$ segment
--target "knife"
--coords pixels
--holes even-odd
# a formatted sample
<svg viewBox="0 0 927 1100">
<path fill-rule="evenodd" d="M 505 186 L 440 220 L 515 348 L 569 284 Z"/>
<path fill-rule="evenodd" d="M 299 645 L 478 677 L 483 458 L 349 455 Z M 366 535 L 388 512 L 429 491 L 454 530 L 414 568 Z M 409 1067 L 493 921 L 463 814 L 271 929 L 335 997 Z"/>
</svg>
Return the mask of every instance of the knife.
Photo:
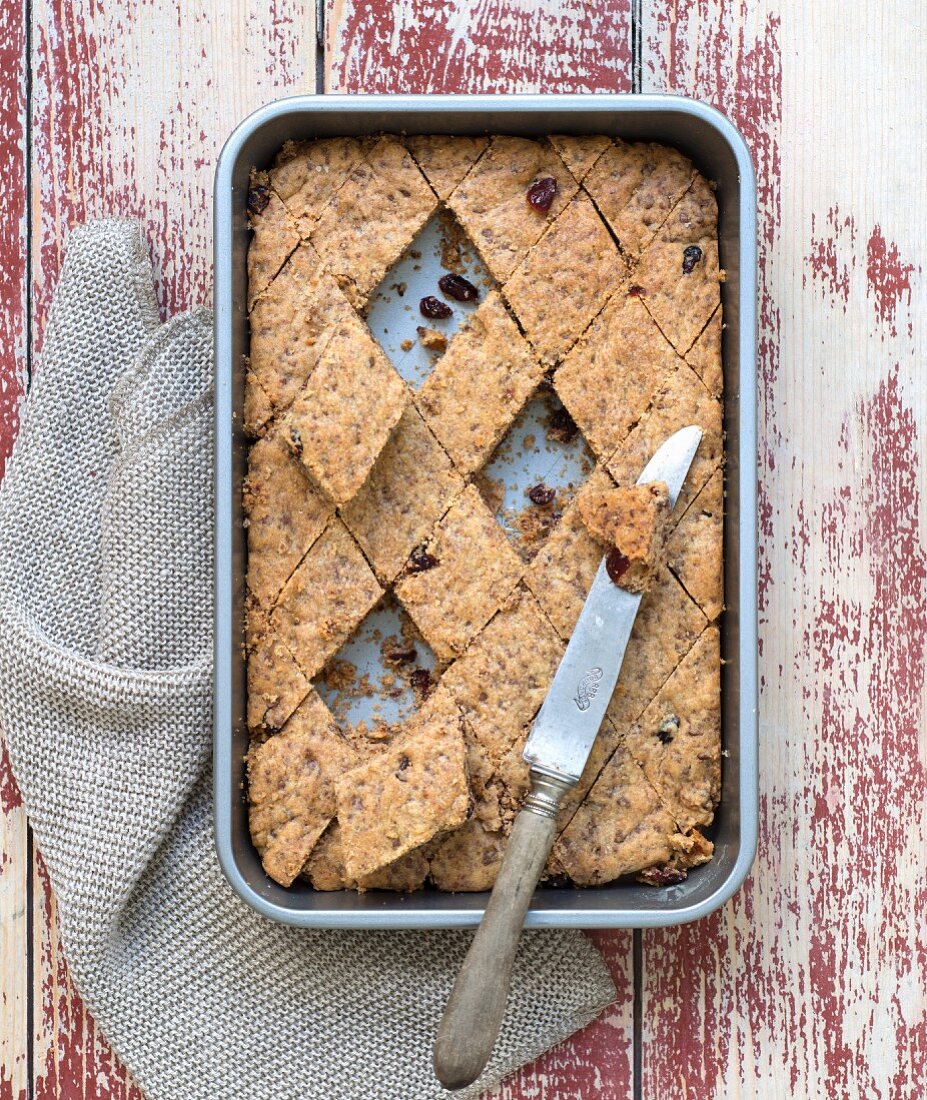
<svg viewBox="0 0 927 1100">
<path fill-rule="evenodd" d="M 556 815 L 561 799 L 579 781 L 616 684 L 642 596 L 625 590 L 609 578 L 603 557 L 563 657 L 525 745 L 524 758 L 530 766 L 532 788 L 514 822 L 507 849 L 488 904 L 452 990 L 436 1038 L 433 1054 L 435 1073 L 445 1089 L 462 1089 L 476 1080 L 490 1058 L 504 1015 L 515 953 L 527 910 L 556 835 Z M 639 484 L 661 480 L 668 485 L 670 506 L 674 508 L 703 434 L 701 428 L 692 425 L 675 433 L 657 450 L 637 480 Z"/>
</svg>

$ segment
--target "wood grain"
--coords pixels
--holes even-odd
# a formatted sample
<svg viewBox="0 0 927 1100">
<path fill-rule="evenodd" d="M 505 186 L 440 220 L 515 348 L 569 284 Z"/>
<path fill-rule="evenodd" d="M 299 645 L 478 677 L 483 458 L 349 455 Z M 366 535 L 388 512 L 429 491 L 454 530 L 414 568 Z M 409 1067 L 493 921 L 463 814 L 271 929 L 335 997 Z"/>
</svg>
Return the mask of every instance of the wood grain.
<svg viewBox="0 0 927 1100">
<path fill-rule="evenodd" d="M 88 218 L 116 213 L 140 217 L 147 226 L 164 314 L 211 300 L 211 190 L 215 160 L 222 143 L 240 119 L 269 99 L 314 88 L 314 6 L 311 0 L 283 0 L 270 4 L 249 0 L 140 4 L 127 0 L 104 4 L 65 4 L 34 0 L 32 10 L 32 306 L 34 329 L 3 340 L 4 350 L 38 341 L 71 226 Z M 72 985 L 59 944 L 54 901 L 38 855 L 33 868 L 33 1015 L 31 1026 L 34 1100 L 140 1100 L 140 1093 L 113 1056 Z M 19 1083 L 26 1067 L 25 987 L 28 972 L 25 946 L 11 928 L 9 954 L 3 953 L 1 988 L 25 1025 L 0 1047 Z M 3 360 L 0 370 L 0 449 L 12 438 L 15 422 L 3 401 L 18 373 Z M 16 863 L 22 811 L 16 809 L 0 818 L 4 857 Z M 23 888 L 5 893 L 9 861 L 0 880 L 0 913 L 18 902 L 25 913 L 25 867 L 20 867 Z M 12 244 L 0 238 L 4 261 L 10 248 L 25 249 L 27 234 L 21 227 Z M 28 286 L 24 271 L 14 284 L 24 296 Z M 0 1100 L 19 1094 L 0 1083 Z M 26 35 L 22 34 L 18 57 L 24 65 Z M 26 194 L 24 171 L 21 188 L 10 187 L 11 195 Z"/>
<path fill-rule="evenodd" d="M 644 934 L 643 1097 L 750 1097 L 921 1098 L 927 1045 L 924 792 L 926 751 L 922 710 L 927 597 L 922 498 L 927 390 L 923 383 L 926 225 L 908 206 L 927 186 L 927 149 L 912 136 L 927 118 L 922 90 L 906 74 L 925 71 L 927 49 L 910 4 L 840 6 L 712 0 L 690 3 L 644 0 L 642 33 L 644 88 L 694 94 L 721 107 L 739 124 L 754 152 L 760 184 L 761 297 L 760 476 L 761 524 L 761 856 L 748 886 L 713 918 L 685 928 Z"/>
</svg>

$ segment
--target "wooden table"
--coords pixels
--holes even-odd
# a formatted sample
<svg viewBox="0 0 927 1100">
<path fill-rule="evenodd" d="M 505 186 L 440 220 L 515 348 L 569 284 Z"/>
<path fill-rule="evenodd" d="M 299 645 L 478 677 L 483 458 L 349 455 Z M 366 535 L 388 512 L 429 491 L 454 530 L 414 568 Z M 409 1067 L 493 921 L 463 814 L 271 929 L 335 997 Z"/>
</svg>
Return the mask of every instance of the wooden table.
<svg viewBox="0 0 927 1100">
<path fill-rule="evenodd" d="M 274 97 L 324 86 L 327 91 L 672 91 L 704 98 L 732 116 L 753 150 L 760 185 L 761 833 L 759 860 L 746 887 L 716 915 L 694 926 L 642 934 L 598 934 L 619 988 L 619 1001 L 601 1020 L 506 1083 L 496 1095 L 507 1100 L 622 1098 L 914 1098 L 927 1091 L 927 957 L 924 697 L 927 569 L 921 487 L 927 442 L 925 255 L 927 251 L 927 28 L 923 3 L 773 0 L 328 0 L 319 59 L 311 0 L 175 0 L 156 4 L 7 0 L 0 10 L 0 160 L 5 208 L 0 230 L 0 445 L 9 453 L 32 348 L 38 345 L 69 227 L 87 217 L 116 211 L 144 218 L 149 228 L 164 314 L 210 299 L 211 172 L 223 138 L 248 110 Z M 8 767 L 0 764 L 0 1097 L 135 1098 L 139 1094 L 80 1004 L 60 952 L 53 899 Z"/>
</svg>

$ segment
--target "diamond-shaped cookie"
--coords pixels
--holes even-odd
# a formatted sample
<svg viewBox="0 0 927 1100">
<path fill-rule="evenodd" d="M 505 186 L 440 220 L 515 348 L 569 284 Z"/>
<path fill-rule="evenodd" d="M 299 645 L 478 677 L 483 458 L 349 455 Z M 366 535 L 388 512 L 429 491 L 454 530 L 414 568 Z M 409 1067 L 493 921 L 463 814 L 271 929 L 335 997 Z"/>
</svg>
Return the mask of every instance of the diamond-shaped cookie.
<svg viewBox="0 0 927 1100">
<path fill-rule="evenodd" d="M 391 582 L 407 560 L 413 549 L 427 536 L 450 502 L 463 488 L 464 482 L 414 406 L 409 404 L 360 490 L 342 510 L 342 517 L 384 583 Z"/>
<path fill-rule="evenodd" d="M 364 157 L 352 170 L 348 180 L 326 206 L 311 233 L 312 242 L 338 281 L 352 305 L 360 309 L 391 266 L 400 256 L 437 207 L 437 200 L 408 151 L 394 137 L 383 137 L 364 153 Z"/>
<path fill-rule="evenodd" d="M 337 811 L 346 871 L 351 878 L 360 879 L 376 873 L 437 836 L 461 826 L 468 816 L 470 801 L 466 762 L 466 748 L 461 717 L 454 707 L 431 706 L 418 714 L 381 752 L 342 775 L 336 783 Z"/>
<path fill-rule="evenodd" d="M 250 368 L 266 396 L 274 414 L 285 410 L 292 402 L 319 361 L 334 329 L 341 324 L 352 325 L 354 312 L 332 277 L 326 272 L 313 248 L 303 243 L 293 254 L 265 294 L 256 302 L 250 313 L 251 333 Z"/>
<path fill-rule="evenodd" d="M 250 449 L 248 473 L 244 482 L 243 499 L 248 541 L 248 559 L 247 578 L 249 591 L 262 606 L 270 609 L 282 588 L 305 554 L 324 529 L 333 513 L 333 506 L 313 487 L 277 431 L 272 430 Z"/>
<path fill-rule="evenodd" d="M 645 249 L 691 183 L 695 172 L 691 162 L 675 149 L 647 143 L 627 144 L 617 140 L 598 159 L 586 177 L 583 185 L 609 223 L 626 255 L 635 259 Z"/>
<path fill-rule="evenodd" d="M 677 831 L 674 820 L 623 743 L 619 743 L 611 757 L 567 827 L 555 843 L 551 861 L 555 868 L 579 885 L 587 886 L 600 885 L 632 872 L 669 860 L 677 850 Z"/>
<path fill-rule="evenodd" d="M 575 180 L 552 146 L 545 142 L 507 136 L 497 136 L 469 174 L 451 195 L 447 202 L 467 232 L 493 276 L 503 283 L 521 262 L 526 253 L 571 199 L 577 188 Z M 548 177 L 555 178 L 558 190 L 548 213 L 538 212 L 527 203 L 527 190 L 534 181 Z"/>
<path fill-rule="evenodd" d="M 444 135 L 418 135 L 406 138 L 406 145 L 439 198 L 445 200 L 465 177 L 482 154 L 488 143 L 488 138 L 479 136 L 471 137 Z"/>
<path fill-rule="evenodd" d="M 249 198 L 249 220 L 253 233 L 248 252 L 247 262 L 248 278 L 248 305 L 250 309 L 255 301 L 268 287 L 299 242 L 299 237 L 281 199 L 271 188 L 266 173 L 253 173 Z"/>
<path fill-rule="evenodd" d="M 337 777 L 356 763 L 356 753 L 341 735 L 325 705 L 314 691 L 310 693 L 280 732 L 250 749 L 247 764 L 250 832 L 266 872 L 281 885 L 289 886 L 297 876 L 313 848 L 335 813 L 334 783 Z"/>
<path fill-rule="evenodd" d="M 447 351 L 425 383 L 416 400 L 425 420 L 460 472 L 466 475 L 478 469 L 487 459 L 543 375 L 543 369 L 506 310 L 498 293 L 492 291 L 454 337 Z"/>
<path fill-rule="evenodd" d="M 505 285 L 504 294 L 544 364 L 553 365 L 561 359 L 616 290 L 626 274 L 626 264 L 596 210 L 586 196 L 578 195 L 568 205 Z"/>
<path fill-rule="evenodd" d="M 283 424 L 284 437 L 317 484 L 337 504 L 346 503 L 357 493 L 404 411 L 408 398 L 405 385 L 360 318 L 353 314 L 340 321 L 334 329 L 314 370 L 287 414 Z"/>
<path fill-rule="evenodd" d="M 261 734 L 280 730 L 311 689 L 310 679 L 302 673 L 291 652 L 278 635 L 263 610 L 255 606 L 250 608 L 247 615 L 246 640 L 248 697 L 247 706 L 247 726 L 252 733 Z"/>
<path fill-rule="evenodd" d="M 666 551 L 667 563 L 710 621 L 716 619 L 723 609 L 723 557 L 719 551 L 723 536 L 723 470 L 718 468 L 679 521 L 667 544 Z"/>
<path fill-rule="evenodd" d="M 362 146 L 355 138 L 337 137 L 297 143 L 289 142 L 284 145 L 276 167 L 269 172 L 271 185 L 282 200 L 297 230 L 304 238 L 308 237 L 326 206 L 349 178 L 350 173 L 362 159 Z"/>
<path fill-rule="evenodd" d="M 677 367 L 679 360 L 639 299 L 618 291 L 554 375 L 554 388 L 595 452 L 602 459 L 608 458 L 645 411 L 653 394 Z"/>
<path fill-rule="evenodd" d="M 305 676 L 312 679 L 352 633 L 370 609 L 377 603 L 383 592 L 362 554 L 341 521 L 335 518 L 313 545 L 280 594 L 270 622 L 295 658 Z"/>
<path fill-rule="evenodd" d="M 682 362 L 653 397 L 649 410 L 618 447 L 606 464 L 609 472 L 619 485 L 627 485 L 636 481 L 642 469 L 661 445 L 675 432 L 688 425 L 697 425 L 702 429 L 703 435 L 676 506 L 677 514 L 682 514 L 721 462 L 723 451 L 721 405 L 707 391 L 691 368 Z"/>
<path fill-rule="evenodd" d="M 720 300 L 720 275 L 718 263 L 717 226 L 717 206 L 714 192 L 702 177 L 698 176 L 642 256 L 633 281 L 640 286 L 645 304 L 667 338 L 681 355 L 686 355 L 716 310 Z"/>
<path fill-rule="evenodd" d="M 471 485 L 455 500 L 420 553 L 413 554 L 407 571 L 394 586 L 396 594 L 412 617 L 439 659 L 448 660 L 461 654 L 499 608 L 518 583 L 523 567 L 505 535 L 496 523 L 476 489 Z"/>
<path fill-rule="evenodd" d="M 719 631 L 713 626 L 707 628 L 627 735 L 628 748 L 680 828 L 687 831 L 694 826 L 711 824 L 720 792 L 720 661 Z"/>
</svg>

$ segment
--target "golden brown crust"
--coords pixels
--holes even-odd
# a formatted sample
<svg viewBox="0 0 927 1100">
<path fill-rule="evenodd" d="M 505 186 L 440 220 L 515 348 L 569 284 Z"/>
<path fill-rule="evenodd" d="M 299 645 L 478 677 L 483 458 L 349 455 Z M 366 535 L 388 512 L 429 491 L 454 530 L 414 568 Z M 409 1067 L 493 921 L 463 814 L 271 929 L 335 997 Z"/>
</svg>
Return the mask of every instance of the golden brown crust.
<svg viewBox="0 0 927 1100">
<path fill-rule="evenodd" d="M 440 199 L 446 200 L 475 164 L 486 148 L 489 139 L 482 137 L 469 137 L 442 135 L 420 135 L 407 138 L 405 143 L 425 176 Z"/>
<path fill-rule="evenodd" d="M 271 621 L 275 631 L 293 655 L 306 677 L 314 677 L 347 639 L 384 592 L 344 525 L 336 518 L 331 521 L 325 531 L 313 545 L 280 593 Z"/>
<path fill-rule="evenodd" d="M 337 811 L 346 871 L 351 878 L 361 879 L 380 871 L 437 836 L 459 827 L 467 818 L 470 806 L 463 725 L 457 709 L 434 708 L 426 715 L 420 714 L 387 748 L 340 777 L 337 782 Z"/>
<path fill-rule="evenodd" d="M 309 236 L 327 205 L 346 182 L 352 170 L 362 159 L 362 145 L 354 138 L 337 137 L 300 143 L 286 143 L 275 167 L 269 174 L 271 184 L 284 203 L 297 230 L 305 239 Z"/>
<path fill-rule="evenodd" d="M 604 884 L 624 875 L 669 860 L 675 852 L 674 838 L 677 834 L 675 823 L 623 743 L 619 743 L 610 759 L 565 830 L 557 839 L 552 853 L 551 866 L 579 885 L 591 886 Z"/>
<path fill-rule="evenodd" d="M 632 483 L 662 443 L 678 430 L 689 425 L 696 425 L 702 429 L 703 435 L 676 506 L 677 514 L 682 515 L 723 459 L 722 419 L 720 403 L 710 395 L 691 368 L 682 363 L 654 396 L 648 412 L 625 438 L 607 462 L 607 468 L 618 484 Z"/>
<path fill-rule="evenodd" d="M 467 487 L 453 503 L 424 547 L 425 555 L 436 563 L 418 571 L 406 572 L 395 585 L 395 592 L 439 658 L 448 661 L 463 653 L 469 643 L 483 628 L 513 590 L 522 573 L 522 563 L 472 485 Z M 409 566 L 416 569 L 414 557 Z"/>
<path fill-rule="evenodd" d="M 618 140 L 600 156 L 584 180 L 584 186 L 610 225 L 625 253 L 632 258 L 637 258 L 650 243 L 660 227 L 686 191 L 693 179 L 694 171 L 690 161 L 675 149 L 653 144 L 626 144 Z"/>
<path fill-rule="evenodd" d="M 720 662 L 719 631 L 712 626 L 707 628 L 627 735 L 628 748 L 680 828 L 685 831 L 711 823 L 720 793 Z"/>
<path fill-rule="evenodd" d="M 405 385 L 362 321 L 352 313 L 335 327 L 319 361 L 300 394 L 291 407 L 282 426 L 284 437 L 316 483 L 337 504 L 346 503 L 358 492 L 409 401 Z"/>
<path fill-rule="evenodd" d="M 576 180 L 581 182 L 605 150 L 612 144 L 611 139 L 603 135 L 550 135 L 550 141 Z"/>
<path fill-rule="evenodd" d="M 662 561 L 663 550 L 670 517 L 668 486 L 663 482 L 652 482 L 579 494 L 578 501 L 580 515 L 588 530 L 607 547 L 618 552 L 610 561 L 610 577 L 629 591 L 639 593 L 648 590 Z"/>
<path fill-rule="evenodd" d="M 643 255 L 633 278 L 642 289 L 644 302 L 664 334 L 680 355 L 686 355 L 718 307 L 720 300 L 720 279 L 717 237 L 717 207 L 714 193 L 702 176 L 697 176 Z"/>
<path fill-rule="evenodd" d="M 679 360 L 638 297 L 619 291 L 592 324 L 586 334 L 571 351 L 554 377 L 554 388 L 597 455 L 606 461 L 645 412 L 653 395 L 677 367 Z"/>
<path fill-rule="evenodd" d="M 248 473 L 243 487 L 243 503 L 248 540 L 248 558 L 247 581 L 249 591 L 262 607 L 272 607 L 283 586 L 330 520 L 334 508 L 310 483 L 278 432 L 273 430 L 251 448 Z"/>
<path fill-rule="evenodd" d="M 280 198 L 270 187 L 266 173 L 254 172 L 251 179 L 252 193 L 262 195 L 261 209 L 249 212 L 249 220 L 253 233 L 248 252 L 248 304 L 249 310 L 257 298 L 267 289 L 299 242 L 299 237 Z"/>
<path fill-rule="evenodd" d="M 508 278 L 548 226 L 559 214 L 577 190 L 576 182 L 552 146 L 544 141 L 497 135 L 473 169 L 451 195 L 448 203 L 467 232 L 493 276 L 501 283 Z M 558 185 L 558 191 L 548 212 L 540 213 L 527 203 L 527 191 L 531 184 L 540 178 L 554 178 Z"/>
<path fill-rule="evenodd" d="M 362 548 L 383 583 L 392 582 L 414 548 L 426 538 L 453 498 L 462 490 L 464 482 L 414 406 L 408 405 L 361 489 L 342 510 L 342 518 Z"/>
<path fill-rule="evenodd" d="M 428 425 L 463 475 L 470 474 L 485 462 L 543 375 L 543 369 L 506 310 L 498 293 L 491 292 L 468 321 L 454 337 L 447 351 L 429 376 L 417 397 L 417 404 Z M 493 401 L 480 400 L 480 394 L 493 394 Z"/>
<path fill-rule="evenodd" d="M 723 608 L 723 557 L 720 551 L 723 538 L 723 511 L 724 505 L 723 470 L 718 468 L 679 521 L 668 541 L 666 551 L 667 563 L 710 621 L 717 619 Z"/>
<path fill-rule="evenodd" d="M 401 255 L 436 208 L 438 201 L 411 156 L 397 139 L 387 136 L 377 141 L 351 171 L 347 181 L 326 206 L 312 231 L 311 240 L 355 308 L 361 308 L 391 266 Z M 376 226 L 376 232 L 369 232 L 369 226 Z"/>
<path fill-rule="evenodd" d="M 577 195 L 533 248 L 505 286 L 504 294 L 543 363 L 549 367 L 558 363 L 617 289 L 626 275 L 626 264 L 589 199 L 583 195 Z"/>
<path fill-rule="evenodd" d="M 501 864 L 505 848 L 505 837 L 501 832 L 488 830 L 482 822 L 474 818 L 466 822 L 459 828 L 440 841 L 430 860 L 431 878 L 439 890 L 457 892 L 478 892 L 492 889 Z"/>
<path fill-rule="evenodd" d="M 300 871 L 335 812 L 334 781 L 340 773 L 355 763 L 356 753 L 339 733 L 331 715 L 314 690 L 293 714 L 283 730 L 262 743 L 253 745 L 249 753 L 247 765 L 250 827 L 252 838 L 268 874 L 281 885 L 289 886 Z"/>
<path fill-rule="evenodd" d="M 686 360 L 699 376 L 710 393 L 717 398 L 721 397 L 723 389 L 723 379 L 721 346 L 723 325 L 722 318 L 722 309 L 719 305 L 699 337 L 686 355 Z"/>
<path fill-rule="evenodd" d="M 565 641 L 570 637 L 603 556 L 602 546 L 589 532 L 582 520 L 575 498 L 525 571 L 524 581 L 536 598 L 556 630 Z M 578 494 L 614 487 L 607 473 L 598 467 Z"/>
<path fill-rule="evenodd" d="M 356 320 L 354 312 L 332 277 L 324 268 L 312 247 L 304 243 L 293 254 L 265 294 L 252 307 L 250 315 L 251 332 L 250 359 L 251 371 L 262 388 L 275 416 L 289 407 L 317 365 L 336 327 L 353 324 Z"/>
</svg>

